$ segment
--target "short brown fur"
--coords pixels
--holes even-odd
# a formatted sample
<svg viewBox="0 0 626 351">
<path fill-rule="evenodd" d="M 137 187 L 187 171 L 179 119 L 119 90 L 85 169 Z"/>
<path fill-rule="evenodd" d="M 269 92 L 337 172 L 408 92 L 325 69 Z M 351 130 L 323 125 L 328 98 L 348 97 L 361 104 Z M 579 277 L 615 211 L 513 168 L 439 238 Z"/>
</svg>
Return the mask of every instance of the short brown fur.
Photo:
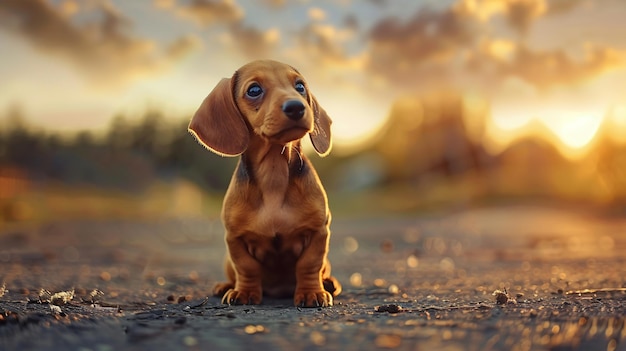
<svg viewBox="0 0 626 351">
<path fill-rule="evenodd" d="M 334 297 L 341 292 L 341 286 L 332 275 L 328 255 L 331 217 L 328 207 L 326 194 L 312 165 L 301 149 L 301 139 L 308 134 L 317 153 L 323 157 L 331 150 L 330 118 L 317 102 L 299 72 L 290 66 L 274 61 L 265 60 L 252 62 L 242 67 L 229 79 L 223 79 L 206 98 L 192 119 L 189 129 L 203 145 L 215 153 L 226 156 L 242 155 L 225 196 L 221 216 L 226 230 L 225 236 L 228 252 L 225 264 L 227 282 L 216 284 L 214 294 L 223 297 L 221 302 L 229 304 L 260 304 L 264 295 L 278 297 L 293 296 L 295 306 L 332 306 Z M 297 119 L 287 118 L 282 105 L 287 101 L 300 101 L 304 107 L 302 117 Z M 246 90 L 256 84 L 263 90 L 259 96 L 249 96 Z M 304 93 L 294 88 L 298 84 L 306 89 Z"/>
</svg>

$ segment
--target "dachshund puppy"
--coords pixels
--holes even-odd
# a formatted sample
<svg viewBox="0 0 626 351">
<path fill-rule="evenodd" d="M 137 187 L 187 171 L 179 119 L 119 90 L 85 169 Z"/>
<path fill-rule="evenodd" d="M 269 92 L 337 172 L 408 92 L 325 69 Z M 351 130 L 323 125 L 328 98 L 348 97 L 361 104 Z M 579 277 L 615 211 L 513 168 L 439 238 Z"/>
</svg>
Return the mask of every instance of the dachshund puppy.
<svg viewBox="0 0 626 351">
<path fill-rule="evenodd" d="M 331 148 L 331 120 L 315 99 L 301 74 L 289 65 L 269 60 L 260 60 L 244 65 L 230 78 L 222 79 L 205 99 L 191 120 L 189 130 L 199 142 L 211 151 L 222 156 L 241 156 L 225 196 L 222 211 L 222 220 L 226 230 L 225 237 L 227 252 L 225 270 L 228 282 L 216 284 L 213 291 L 226 304 L 261 304 L 262 296 L 283 297 L 293 296 L 295 305 L 304 307 L 333 306 L 333 296 L 340 294 L 341 286 L 331 274 L 331 267 L 327 257 L 329 246 L 331 216 L 328 207 L 326 194 L 312 165 L 301 149 L 301 139 L 308 134 L 315 150 L 321 156 L 327 155 Z"/>
</svg>

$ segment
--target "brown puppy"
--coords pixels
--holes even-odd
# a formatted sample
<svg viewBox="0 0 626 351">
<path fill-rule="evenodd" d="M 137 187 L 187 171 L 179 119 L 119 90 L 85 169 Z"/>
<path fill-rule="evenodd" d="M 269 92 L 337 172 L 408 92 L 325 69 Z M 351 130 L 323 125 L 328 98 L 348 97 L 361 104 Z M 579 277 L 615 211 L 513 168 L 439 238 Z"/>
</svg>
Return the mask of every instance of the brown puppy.
<svg viewBox="0 0 626 351">
<path fill-rule="evenodd" d="M 327 258 L 329 244 L 331 216 L 328 207 L 326 194 L 312 165 L 301 150 L 301 139 L 308 134 L 317 153 L 324 157 L 331 149 L 330 118 L 318 104 L 300 73 L 289 65 L 273 61 L 264 60 L 251 62 L 237 70 L 232 78 L 221 80 L 200 106 L 190 123 L 189 130 L 201 144 L 217 154 L 227 156 L 241 156 L 225 197 L 222 210 L 222 220 L 226 230 L 225 239 L 228 251 L 225 267 L 228 282 L 217 284 L 214 289 L 214 295 L 223 296 L 222 302 L 228 304 L 260 304 L 263 295 L 278 297 L 293 296 L 295 305 L 309 307 L 333 305 L 333 296 L 340 294 L 341 286 L 330 274 L 331 268 Z"/>
</svg>

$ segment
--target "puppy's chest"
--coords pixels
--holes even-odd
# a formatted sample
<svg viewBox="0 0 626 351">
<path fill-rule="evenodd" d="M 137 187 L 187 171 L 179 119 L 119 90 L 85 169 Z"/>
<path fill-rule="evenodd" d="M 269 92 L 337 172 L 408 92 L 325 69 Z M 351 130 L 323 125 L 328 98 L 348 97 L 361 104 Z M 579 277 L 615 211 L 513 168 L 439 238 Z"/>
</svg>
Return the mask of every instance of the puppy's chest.
<svg viewBox="0 0 626 351">
<path fill-rule="evenodd" d="M 311 236 L 316 230 L 309 226 L 306 220 L 294 206 L 280 202 L 276 199 L 266 199 L 263 204 L 257 209 L 256 214 L 252 219 L 251 227 L 249 233 L 244 240 L 246 241 L 250 254 L 258 260 L 268 263 L 274 262 L 278 265 L 288 263 L 282 261 L 294 259 L 300 256 L 305 248 L 309 245 Z"/>
<path fill-rule="evenodd" d="M 266 193 L 256 201 L 249 201 L 241 218 L 237 219 L 233 218 L 232 224 L 236 226 L 245 221 L 246 225 L 239 228 L 241 237 L 246 243 L 249 253 L 258 260 L 270 265 L 290 264 L 286 261 L 297 259 L 310 243 L 311 237 L 320 231 L 325 223 L 324 219 L 325 215 L 324 206 L 307 206 L 308 198 L 292 193 L 286 195 Z"/>
<path fill-rule="evenodd" d="M 256 222 L 256 232 L 272 237 L 275 233 L 289 234 L 302 223 L 303 219 L 300 215 L 298 209 L 292 204 L 288 202 L 281 196 L 266 196 L 258 208 L 256 208 L 253 222 Z"/>
</svg>

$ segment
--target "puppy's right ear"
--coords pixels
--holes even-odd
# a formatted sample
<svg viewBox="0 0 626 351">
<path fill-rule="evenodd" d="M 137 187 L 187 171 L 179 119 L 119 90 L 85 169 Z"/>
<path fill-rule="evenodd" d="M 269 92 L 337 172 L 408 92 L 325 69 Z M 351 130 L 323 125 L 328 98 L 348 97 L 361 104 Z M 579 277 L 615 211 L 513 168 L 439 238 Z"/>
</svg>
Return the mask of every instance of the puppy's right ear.
<svg viewBox="0 0 626 351">
<path fill-rule="evenodd" d="M 223 78 L 204 100 L 193 117 L 189 125 L 188 129 L 196 138 L 200 143 L 213 152 L 222 156 L 236 156 L 242 154 L 247 148 L 249 141 L 249 131 L 242 115 L 236 105 L 233 94 L 233 78 Z"/>
</svg>

